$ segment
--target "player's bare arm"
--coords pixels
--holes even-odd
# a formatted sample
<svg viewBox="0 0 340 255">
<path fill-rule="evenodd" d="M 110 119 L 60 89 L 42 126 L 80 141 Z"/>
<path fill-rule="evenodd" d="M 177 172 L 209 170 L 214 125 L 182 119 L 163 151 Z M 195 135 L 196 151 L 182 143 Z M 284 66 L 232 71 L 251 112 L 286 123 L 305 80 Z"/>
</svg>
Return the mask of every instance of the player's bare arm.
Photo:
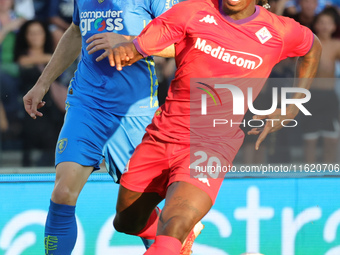
<svg viewBox="0 0 340 255">
<path fill-rule="evenodd" d="M 298 79 L 299 77 L 299 82 L 296 86 L 300 88 L 309 89 L 312 82 L 312 80 L 315 76 L 318 68 L 319 61 L 321 56 L 322 48 L 321 44 L 318 38 L 314 34 L 314 42 L 312 47 L 310 51 L 306 55 L 298 59 L 297 74 Z M 268 134 L 279 130 L 282 128 L 281 121 L 285 119 L 293 119 L 298 115 L 299 109 L 297 106 L 292 104 L 287 107 L 287 114 L 283 116 L 280 109 L 278 109 L 273 113 L 269 115 L 257 115 L 252 118 L 257 119 L 276 119 L 281 120 L 275 123 L 267 122 L 263 130 L 260 130 L 255 128 L 248 132 L 249 135 L 256 135 L 260 134 L 257 140 L 255 145 L 255 149 L 258 150 L 260 145 L 265 138 Z M 304 98 L 306 94 L 300 93 L 295 93 L 293 96 L 294 99 Z"/>
<path fill-rule="evenodd" d="M 127 42 L 131 42 L 132 40 L 136 38 L 136 36 L 127 35 L 123 35 L 115 33 L 109 32 L 104 33 L 96 34 L 87 39 L 86 43 L 88 43 L 89 44 L 86 49 L 90 55 L 100 50 L 104 50 L 104 51 L 100 56 L 96 58 L 97 63 L 98 62 L 109 56 L 112 52 L 113 54 L 112 48 L 121 43 Z M 175 52 L 174 45 L 171 45 L 155 55 L 161 57 L 170 58 L 175 56 Z"/>
<path fill-rule="evenodd" d="M 153 55 L 155 56 L 167 58 L 171 58 L 175 57 L 175 48 L 174 44 L 172 45 L 171 45 L 164 49 L 162 51 L 155 54 Z"/>
<path fill-rule="evenodd" d="M 81 48 L 81 34 L 78 26 L 72 23 L 66 31 L 60 41 L 51 59 L 45 68 L 43 72 L 36 83 L 30 91 L 23 97 L 24 105 L 26 111 L 34 120 L 38 116 L 42 118 L 43 114 L 37 110 L 44 106 L 45 102 L 42 101 L 43 97 L 48 91 L 51 85 L 75 60 L 78 56 L 80 52 Z"/>
</svg>

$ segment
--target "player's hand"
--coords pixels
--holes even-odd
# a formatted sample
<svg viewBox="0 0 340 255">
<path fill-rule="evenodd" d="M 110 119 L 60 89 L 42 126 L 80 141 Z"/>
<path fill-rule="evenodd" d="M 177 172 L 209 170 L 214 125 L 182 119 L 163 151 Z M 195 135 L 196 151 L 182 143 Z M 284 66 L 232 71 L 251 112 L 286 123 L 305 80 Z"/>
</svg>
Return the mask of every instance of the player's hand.
<svg viewBox="0 0 340 255">
<path fill-rule="evenodd" d="M 42 86 L 35 85 L 31 90 L 27 92 L 27 93 L 23 98 L 24 106 L 27 113 L 34 119 L 38 116 L 42 118 L 43 114 L 37 110 L 39 109 L 45 105 L 45 102 L 43 101 L 42 100 L 45 94 L 47 93 L 48 89 L 47 90 Z"/>
<path fill-rule="evenodd" d="M 108 32 L 104 33 L 96 34 L 87 39 L 86 43 L 88 43 L 89 44 L 86 49 L 88 52 L 88 54 L 92 54 L 100 50 L 104 50 L 104 52 L 100 56 L 96 58 L 97 63 L 98 62 L 109 56 L 110 53 L 112 48 L 117 44 L 124 43 L 122 42 L 127 42 L 130 38 L 130 36 L 126 36 L 111 32 Z"/>
<path fill-rule="evenodd" d="M 271 133 L 280 130 L 282 127 L 281 122 L 286 119 L 292 119 L 296 116 L 293 116 L 281 115 L 281 109 L 276 109 L 272 114 L 268 115 L 257 115 L 253 116 L 253 119 L 263 120 L 268 119 L 268 120 L 263 128 L 254 128 L 249 131 L 248 130 L 248 135 L 259 135 L 259 136 L 255 144 L 255 149 L 258 150 L 260 145 L 264 140 L 270 132 Z"/>
<path fill-rule="evenodd" d="M 111 66 L 113 67 L 115 66 L 118 71 L 122 71 L 122 67 L 130 65 L 135 62 L 141 59 L 142 55 L 137 51 L 133 43 L 131 42 L 127 42 L 129 43 L 122 43 L 114 47 L 111 51 L 109 57 L 109 61 Z"/>
</svg>

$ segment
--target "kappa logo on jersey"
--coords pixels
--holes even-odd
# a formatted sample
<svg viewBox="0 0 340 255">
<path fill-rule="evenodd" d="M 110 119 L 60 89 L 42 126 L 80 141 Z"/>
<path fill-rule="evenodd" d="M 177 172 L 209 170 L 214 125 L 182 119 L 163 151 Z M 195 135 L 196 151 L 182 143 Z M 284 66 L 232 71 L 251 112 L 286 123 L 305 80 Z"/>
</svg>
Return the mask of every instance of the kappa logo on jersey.
<svg viewBox="0 0 340 255">
<path fill-rule="evenodd" d="M 266 43 L 268 40 L 272 38 L 272 35 L 271 34 L 266 27 L 261 28 L 260 30 L 255 33 L 258 38 L 262 44 Z"/>
<path fill-rule="evenodd" d="M 196 178 L 203 183 L 210 187 L 210 185 L 209 181 L 206 174 L 205 176 L 203 173 L 200 173 L 200 174 L 193 177 Z"/>
<path fill-rule="evenodd" d="M 202 38 L 197 38 L 195 45 L 195 48 L 200 50 L 205 53 L 212 56 L 213 57 L 230 64 L 247 69 L 249 69 L 253 70 L 258 68 L 263 63 L 263 59 L 261 57 L 254 54 L 239 51 L 231 50 L 226 49 L 220 46 L 213 48 L 211 45 L 207 44 L 206 40 L 200 39 Z"/>
<path fill-rule="evenodd" d="M 109 10 L 105 11 L 91 11 L 81 12 L 80 15 L 80 28 L 82 36 L 84 36 L 90 31 L 93 29 L 97 30 L 97 31 L 101 32 L 105 30 L 109 32 L 111 32 L 115 30 L 118 31 L 122 30 L 124 27 L 122 23 L 123 21 L 122 15 L 123 11 L 118 11 Z"/>
<path fill-rule="evenodd" d="M 215 16 L 208 15 L 206 16 L 200 20 L 198 21 L 200 22 L 204 22 L 206 23 L 218 25 L 214 17 Z"/>
</svg>

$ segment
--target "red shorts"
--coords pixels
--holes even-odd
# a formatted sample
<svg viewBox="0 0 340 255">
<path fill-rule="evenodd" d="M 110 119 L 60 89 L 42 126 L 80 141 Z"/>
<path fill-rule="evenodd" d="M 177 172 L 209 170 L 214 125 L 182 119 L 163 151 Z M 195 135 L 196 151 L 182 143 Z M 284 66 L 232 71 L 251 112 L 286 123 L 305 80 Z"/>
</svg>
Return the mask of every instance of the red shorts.
<svg viewBox="0 0 340 255">
<path fill-rule="evenodd" d="M 215 151 L 203 146 L 191 146 L 188 144 L 177 144 L 165 142 L 152 137 L 147 133 L 143 139 L 142 143 L 138 145 L 135 151 L 127 165 L 120 181 L 121 185 L 130 190 L 137 192 L 157 192 L 161 197 L 165 198 L 168 186 L 174 182 L 182 181 L 190 183 L 204 191 L 209 195 L 213 203 L 214 203 L 220 187 L 223 181 L 226 172 L 214 173 L 213 171 L 207 172 L 207 165 L 221 165 L 226 166 L 230 165 L 224 157 Z"/>
</svg>

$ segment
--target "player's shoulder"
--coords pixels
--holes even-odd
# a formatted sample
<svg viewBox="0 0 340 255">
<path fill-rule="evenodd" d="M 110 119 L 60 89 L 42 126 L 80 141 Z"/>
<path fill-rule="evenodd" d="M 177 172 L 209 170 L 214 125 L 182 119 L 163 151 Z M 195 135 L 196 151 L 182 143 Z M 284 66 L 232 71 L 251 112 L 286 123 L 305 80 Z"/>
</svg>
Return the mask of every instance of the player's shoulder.
<svg viewBox="0 0 340 255">
<path fill-rule="evenodd" d="M 265 8 L 260 6 L 259 5 L 260 11 L 260 17 L 267 22 L 270 23 L 275 26 L 276 25 L 281 25 L 290 20 L 293 20 L 290 18 L 286 17 L 277 15 L 277 14 L 271 12 Z M 271 23 L 274 21 L 275 21 L 275 23 Z"/>
<path fill-rule="evenodd" d="M 275 14 L 267 10 L 266 10 L 268 14 L 269 15 L 276 21 L 278 22 L 273 24 L 275 25 L 282 26 L 300 26 L 300 23 L 293 19 L 293 18 L 285 16 Z"/>
<path fill-rule="evenodd" d="M 280 33 L 286 33 L 284 32 L 295 26 L 301 26 L 300 23 L 299 23 L 292 18 L 275 14 L 262 7 L 260 7 L 261 9 L 261 17 L 267 24 Z"/>
</svg>

